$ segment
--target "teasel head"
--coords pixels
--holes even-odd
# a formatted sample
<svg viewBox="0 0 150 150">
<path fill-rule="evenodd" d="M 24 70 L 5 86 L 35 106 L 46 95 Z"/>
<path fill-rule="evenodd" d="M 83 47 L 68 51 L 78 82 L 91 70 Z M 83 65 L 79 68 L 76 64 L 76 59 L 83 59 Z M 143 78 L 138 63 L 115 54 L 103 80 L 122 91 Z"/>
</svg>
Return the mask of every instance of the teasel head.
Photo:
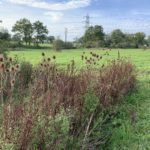
<svg viewBox="0 0 150 150">
<path fill-rule="evenodd" d="M 2 63 L 0 67 L 2 68 L 0 69 L 4 69 L 5 67 L 4 63 Z"/>
<path fill-rule="evenodd" d="M 10 56 L 9 61 L 12 62 L 12 58 Z"/>
<path fill-rule="evenodd" d="M 0 57 L 0 62 L 3 62 L 4 60 L 4 58 L 2 57 Z"/>
<path fill-rule="evenodd" d="M 14 78 L 12 81 L 11 79 L 11 87 L 13 87 L 15 83 L 15 82 Z"/>
<path fill-rule="evenodd" d="M 55 54 L 53 57 L 54 61 L 56 58 Z"/>
<path fill-rule="evenodd" d="M 49 58 L 46 60 L 49 62 L 52 60 Z"/>
<path fill-rule="evenodd" d="M 82 54 L 81 59 L 84 60 L 84 56 Z"/>
<path fill-rule="evenodd" d="M 6 71 L 8 73 L 11 71 L 7 68 Z"/>
<path fill-rule="evenodd" d="M 14 67 L 12 65 L 11 70 L 13 72 L 15 72 L 16 71 Z"/>
<path fill-rule="evenodd" d="M 18 63 L 16 66 L 16 70 L 19 71 L 20 67 Z"/>
<path fill-rule="evenodd" d="M 45 55 L 44 51 L 42 54 L 43 58 Z"/>
<path fill-rule="evenodd" d="M 47 64 L 44 64 L 45 69 L 47 66 Z"/>
</svg>

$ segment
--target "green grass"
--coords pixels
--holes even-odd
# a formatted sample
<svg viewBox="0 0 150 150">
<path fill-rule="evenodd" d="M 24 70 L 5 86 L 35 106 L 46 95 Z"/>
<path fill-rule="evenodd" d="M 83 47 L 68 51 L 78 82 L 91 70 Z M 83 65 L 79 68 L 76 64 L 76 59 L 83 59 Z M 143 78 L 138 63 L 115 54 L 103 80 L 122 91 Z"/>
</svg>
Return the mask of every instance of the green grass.
<svg viewBox="0 0 150 150">
<path fill-rule="evenodd" d="M 9 52 L 9 55 L 13 57 L 16 55 L 17 55 L 20 60 L 22 60 L 24 59 L 31 62 L 33 64 L 37 64 L 40 62 L 41 58 L 41 53 L 44 51 L 47 57 L 52 57 L 54 54 L 57 58 L 57 63 L 63 65 L 74 59 L 77 65 L 80 66 L 82 65 L 81 56 L 83 51 L 91 51 L 89 50 L 82 49 L 74 50 L 62 50 L 61 52 L 57 52 L 50 50 L 42 50 L 24 49 L 26 50 L 18 51 L 13 51 Z M 150 62 L 149 64 L 150 56 L 150 50 L 142 51 L 144 50 L 138 49 L 121 49 L 120 51 L 120 55 L 129 59 L 136 65 L 138 69 L 143 71 L 144 70 L 150 69 Z M 112 59 L 117 58 L 118 54 L 118 50 L 113 49 L 115 50 L 110 51 L 110 56 L 105 56 L 103 60 L 104 61 Z M 91 50 L 99 54 L 104 54 L 105 52 L 106 51 L 100 50 Z"/>
</svg>

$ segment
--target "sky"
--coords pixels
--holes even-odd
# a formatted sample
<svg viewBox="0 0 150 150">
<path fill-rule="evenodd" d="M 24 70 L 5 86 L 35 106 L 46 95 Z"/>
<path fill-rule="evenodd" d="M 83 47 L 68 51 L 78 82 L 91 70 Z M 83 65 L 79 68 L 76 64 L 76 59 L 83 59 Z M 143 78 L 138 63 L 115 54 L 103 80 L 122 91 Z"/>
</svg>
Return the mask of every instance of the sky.
<svg viewBox="0 0 150 150">
<path fill-rule="evenodd" d="M 55 37 L 59 37 L 64 40 L 65 28 L 69 29 L 67 35 L 68 41 L 82 36 L 85 31 L 85 26 L 86 16 L 89 15 L 90 19 L 90 25 L 94 25 L 98 24 L 103 26 L 105 32 L 108 33 L 115 29 L 120 29 L 128 33 L 132 33 L 140 31 L 146 33 L 146 35 L 150 35 L 150 0 L 0 0 L 0 20 L 4 21 L 0 24 L 1 28 L 3 27 L 7 29 L 11 32 L 12 27 L 16 21 L 22 18 L 26 18 L 33 22 L 40 20 L 46 25 L 49 30 L 49 35 L 54 35 Z"/>
</svg>

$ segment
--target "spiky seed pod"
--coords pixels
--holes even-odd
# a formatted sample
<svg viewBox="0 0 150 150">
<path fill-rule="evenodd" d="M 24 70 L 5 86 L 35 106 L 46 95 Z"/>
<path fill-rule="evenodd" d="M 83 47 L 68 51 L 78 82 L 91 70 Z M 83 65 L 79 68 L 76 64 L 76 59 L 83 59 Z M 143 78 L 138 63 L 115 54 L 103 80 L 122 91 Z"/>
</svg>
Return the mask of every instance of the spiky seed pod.
<svg viewBox="0 0 150 150">
<path fill-rule="evenodd" d="M 9 61 L 12 62 L 12 58 L 10 56 Z"/>
<path fill-rule="evenodd" d="M 44 51 L 42 54 L 43 58 L 45 55 Z"/>
<path fill-rule="evenodd" d="M 87 60 L 87 57 L 85 57 L 85 60 Z"/>
<path fill-rule="evenodd" d="M 9 73 L 11 71 L 8 69 L 6 69 L 6 72 Z"/>
<path fill-rule="evenodd" d="M 81 57 L 82 61 L 84 58 L 83 54 Z"/>
<path fill-rule="evenodd" d="M 56 56 L 53 56 L 54 61 L 56 58 Z"/>
<path fill-rule="evenodd" d="M 2 63 L 1 66 L 2 69 L 6 68 L 5 67 L 4 63 Z"/>
<path fill-rule="evenodd" d="M 11 87 L 13 87 L 15 83 L 15 80 L 11 80 Z"/>
<path fill-rule="evenodd" d="M 43 63 L 40 64 L 42 68 L 43 64 Z"/>
<path fill-rule="evenodd" d="M 46 60 L 51 61 L 51 59 L 49 58 Z"/>
<path fill-rule="evenodd" d="M 0 57 L 0 62 L 3 62 L 4 60 L 4 58 L 2 57 Z"/>
<path fill-rule="evenodd" d="M 15 68 L 13 67 L 11 67 L 11 71 L 14 72 L 15 70 Z"/>
<path fill-rule="evenodd" d="M 85 53 L 86 52 L 83 52 L 83 56 Z"/>
<path fill-rule="evenodd" d="M 44 65 L 45 69 L 47 66 L 45 63 Z"/>
<path fill-rule="evenodd" d="M 16 71 L 19 71 L 20 67 L 17 63 L 16 67 Z"/>
</svg>

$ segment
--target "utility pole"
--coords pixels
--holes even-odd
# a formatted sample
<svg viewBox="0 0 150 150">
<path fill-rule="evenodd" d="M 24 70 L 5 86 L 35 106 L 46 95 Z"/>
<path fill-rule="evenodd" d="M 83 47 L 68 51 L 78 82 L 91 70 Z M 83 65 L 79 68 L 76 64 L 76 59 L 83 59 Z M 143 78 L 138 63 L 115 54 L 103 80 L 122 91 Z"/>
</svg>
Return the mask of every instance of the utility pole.
<svg viewBox="0 0 150 150">
<path fill-rule="evenodd" d="M 85 29 L 87 30 L 89 28 L 90 24 L 90 17 L 88 13 L 85 17 Z"/>
<path fill-rule="evenodd" d="M 67 42 L 68 32 L 68 28 L 65 28 L 65 44 Z"/>
</svg>

